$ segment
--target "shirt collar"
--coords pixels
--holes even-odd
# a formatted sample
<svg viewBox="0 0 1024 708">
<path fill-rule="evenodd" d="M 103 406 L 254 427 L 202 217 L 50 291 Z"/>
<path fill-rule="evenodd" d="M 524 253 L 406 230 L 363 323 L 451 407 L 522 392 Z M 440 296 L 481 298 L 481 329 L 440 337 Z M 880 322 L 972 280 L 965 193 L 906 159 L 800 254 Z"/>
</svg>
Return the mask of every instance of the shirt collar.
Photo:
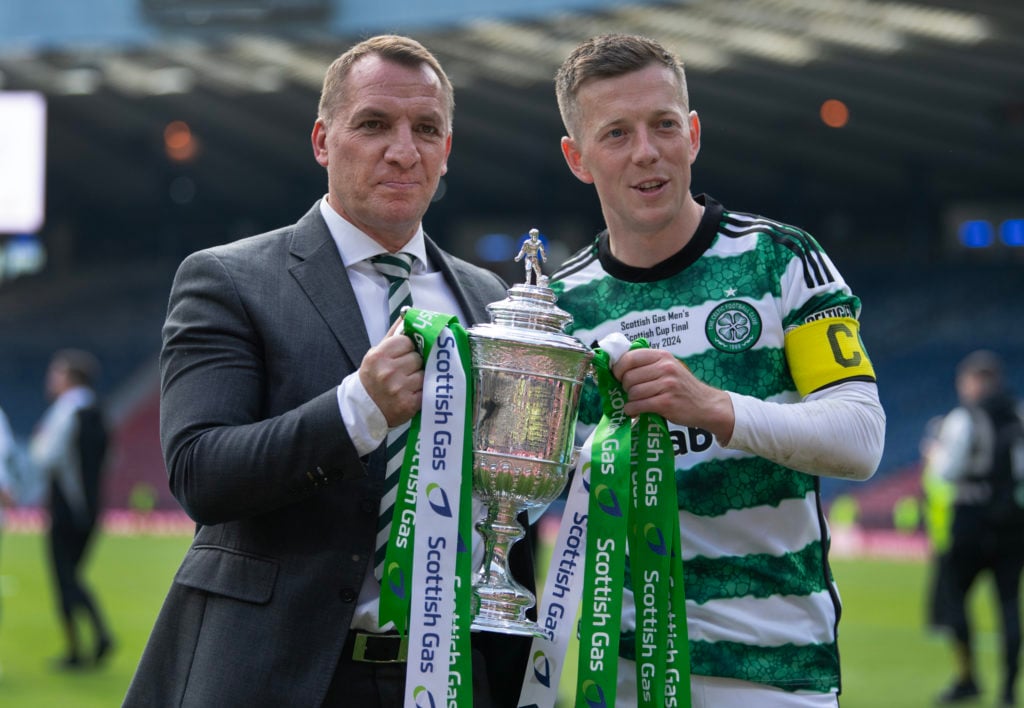
<svg viewBox="0 0 1024 708">
<path fill-rule="evenodd" d="M 320 202 L 320 211 L 325 220 L 345 267 L 349 268 L 374 256 L 388 252 L 381 245 L 337 213 L 329 204 L 326 195 Z M 412 238 L 401 250 L 414 256 L 413 273 L 428 272 L 424 232 L 421 223 Z"/>
</svg>

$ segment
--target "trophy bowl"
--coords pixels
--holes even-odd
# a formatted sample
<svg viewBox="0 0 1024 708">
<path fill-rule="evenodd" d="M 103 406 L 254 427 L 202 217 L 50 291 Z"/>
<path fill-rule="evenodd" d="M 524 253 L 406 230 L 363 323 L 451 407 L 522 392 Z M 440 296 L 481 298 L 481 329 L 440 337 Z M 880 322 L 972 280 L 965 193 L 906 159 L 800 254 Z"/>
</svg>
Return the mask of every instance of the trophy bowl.
<svg viewBox="0 0 1024 708">
<path fill-rule="evenodd" d="M 594 355 L 590 348 L 562 331 L 572 317 L 555 306 L 556 297 L 542 275 L 531 285 L 529 265 L 526 283 L 511 287 L 505 300 L 488 305 L 492 321 L 468 329 L 474 386 L 473 405 L 473 495 L 486 507 L 486 515 L 476 526 L 484 541 L 484 561 L 473 577 L 472 598 L 474 618 L 471 629 L 542 637 L 538 626 L 525 615 L 536 602 L 536 596 L 512 578 L 508 565 L 508 552 L 526 533 L 516 517 L 524 510 L 548 505 L 560 495 L 575 464 L 574 433 L 583 381 Z"/>
</svg>

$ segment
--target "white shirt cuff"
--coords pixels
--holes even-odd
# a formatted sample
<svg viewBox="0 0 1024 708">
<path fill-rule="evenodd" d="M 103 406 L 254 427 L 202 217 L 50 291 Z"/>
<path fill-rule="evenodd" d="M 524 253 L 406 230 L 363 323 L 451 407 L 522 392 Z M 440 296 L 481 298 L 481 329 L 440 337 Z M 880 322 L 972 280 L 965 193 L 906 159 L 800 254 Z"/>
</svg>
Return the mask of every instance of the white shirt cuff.
<svg viewBox="0 0 1024 708">
<path fill-rule="evenodd" d="M 356 371 L 344 378 L 337 388 L 337 397 L 342 420 L 358 454 L 362 457 L 374 451 L 386 438 L 388 427 L 385 417 L 366 391 Z"/>
</svg>

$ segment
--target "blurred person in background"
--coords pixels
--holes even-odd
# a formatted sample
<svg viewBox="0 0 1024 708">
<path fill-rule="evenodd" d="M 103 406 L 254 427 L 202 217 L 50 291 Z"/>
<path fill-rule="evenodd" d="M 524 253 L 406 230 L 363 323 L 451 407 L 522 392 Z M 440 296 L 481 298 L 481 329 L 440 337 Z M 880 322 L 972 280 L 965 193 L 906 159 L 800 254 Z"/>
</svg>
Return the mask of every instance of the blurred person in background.
<svg viewBox="0 0 1024 708">
<path fill-rule="evenodd" d="M 968 354 L 956 367 L 955 384 L 960 405 L 944 417 L 929 461 L 935 475 L 955 486 L 949 560 L 952 591 L 951 619 L 956 667 L 954 683 L 937 700 L 942 705 L 971 700 L 980 694 L 967 603 L 968 593 L 981 572 L 992 572 L 999 600 L 1003 646 L 1002 684 L 999 699 L 1004 706 L 1016 705 L 1016 688 L 1021 642 L 1020 579 L 1024 564 L 1024 409 L 1005 385 L 1003 359 L 993 351 L 979 350 Z"/>
<path fill-rule="evenodd" d="M 452 139 L 453 89 L 437 59 L 416 40 L 380 35 L 353 46 L 328 67 L 311 138 L 314 158 L 326 169 L 327 191 L 295 225 L 192 254 L 182 262 L 172 286 L 161 355 L 161 439 L 172 492 L 197 524 L 196 536 L 173 582 L 126 697 L 125 706 L 323 706 L 396 707 L 404 704 L 406 666 L 404 645 L 390 623 L 381 627 L 378 610 L 380 583 L 374 570 L 387 458 L 385 443 L 389 430 L 408 422 L 422 405 L 423 363 L 409 336 L 390 336 L 389 280 L 373 263 L 403 259 L 415 308 L 454 314 L 466 325 L 488 320 L 486 305 L 507 296 L 506 286 L 497 276 L 445 253 L 425 234 L 421 222 L 447 165 Z M 529 650 L 529 638 L 473 633 L 473 697 L 476 706 L 515 706 Z M 534 587 L 530 545 L 516 543 L 510 560 L 519 583 Z"/>
<path fill-rule="evenodd" d="M 17 447 L 15 439 L 5 412 L 0 407 L 0 530 L 2 530 L 3 510 L 15 506 L 16 488 L 18 484 Z"/>
<path fill-rule="evenodd" d="M 859 336 L 860 303 L 816 241 L 800 229 L 758 216 L 730 211 L 708 195 L 691 196 L 691 169 L 700 148 L 701 122 L 689 107 L 683 63 L 663 46 L 642 36 L 608 35 L 588 39 L 571 52 L 556 74 L 557 100 L 567 132 L 561 147 L 572 174 L 596 189 L 607 227 L 592 243 L 567 261 L 551 278 L 560 306 L 574 316 L 572 332 L 587 343 L 617 332 L 650 338 L 652 347 L 625 352 L 611 370 L 628 394 L 623 414 L 657 413 L 665 417 L 676 444 L 675 465 L 682 547 L 696 570 L 687 572 L 685 586 L 693 706 L 701 708 L 836 707 L 841 675 L 836 633 L 841 608 L 828 563 L 829 536 L 821 505 L 819 475 L 862 481 L 873 475 L 882 454 L 885 422 L 872 367 Z M 639 615 L 628 586 L 623 605 L 616 706 L 637 706 L 635 643 Z M 597 416 L 583 404 L 580 421 L 597 423 Z M 649 326 L 652 322 L 675 322 L 676 328 Z"/>
<path fill-rule="evenodd" d="M 95 534 L 100 513 L 101 487 L 109 440 L 105 418 L 94 388 L 99 372 L 99 362 L 90 352 L 66 348 L 53 354 L 47 371 L 45 385 L 46 393 L 52 403 L 43 416 L 30 440 L 29 453 L 35 472 L 48 480 L 48 494 L 50 559 L 59 601 L 59 612 L 65 639 L 66 652 L 57 661 L 57 669 L 76 669 L 97 666 L 112 650 L 112 637 L 94 595 L 87 587 L 82 577 L 82 565 Z M 80 636 L 78 619 L 84 615 L 91 625 L 93 644 L 87 651 Z"/>
<path fill-rule="evenodd" d="M 0 537 L 2 537 L 5 510 L 15 505 L 17 476 L 16 459 L 16 443 L 5 412 L 0 407 Z M 4 593 L 0 591 L 0 601 Z"/>
<path fill-rule="evenodd" d="M 952 540 L 953 501 L 955 497 L 955 486 L 938 474 L 934 459 L 940 453 L 939 434 L 944 416 L 936 416 L 928 421 L 920 447 L 922 458 L 921 484 L 923 496 L 923 518 L 931 556 L 931 563 L 928 595 L 926 599 L 927 614 L 926 619 L 929 629 L 944 632 L 953 629 L 955 597 L 953 593 L 949 551 Z"/>
</svg>

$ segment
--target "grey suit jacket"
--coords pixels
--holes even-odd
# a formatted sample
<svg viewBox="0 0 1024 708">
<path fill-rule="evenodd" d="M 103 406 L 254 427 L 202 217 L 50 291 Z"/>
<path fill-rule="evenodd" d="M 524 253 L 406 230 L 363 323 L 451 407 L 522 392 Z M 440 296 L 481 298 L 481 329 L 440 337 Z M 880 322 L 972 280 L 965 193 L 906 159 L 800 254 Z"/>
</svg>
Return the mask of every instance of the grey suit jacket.
<svg viewBox="0 0 1024 708">
<path fill-rule="evenodd" d="M 353 290 L 317 204 L 297 224 L 190 255 L 180 266 L 171 291 L 161 358 L 161 438 L 172 491 L 197 524 L 196 536 L 177 573 L 125 699 L 124 706 L 320 706 L 337 665 L 373 546 L 384 466 L 382 449 L 360 460 L 342 422 L 334 388 L 356 368 L 370 346 Z M 500 277 L 443 252 L 428 238 L 428 255 L 443 273 L 470 322 L 487 321 L 486 305 L 507 295 Z M 489 641 L 488 663 L 495 672 L 523 674 L 529 643 Z M 520 582 L 534 586 L 529 544 L 521 543 L 515 573 Z"/>
</svg>

